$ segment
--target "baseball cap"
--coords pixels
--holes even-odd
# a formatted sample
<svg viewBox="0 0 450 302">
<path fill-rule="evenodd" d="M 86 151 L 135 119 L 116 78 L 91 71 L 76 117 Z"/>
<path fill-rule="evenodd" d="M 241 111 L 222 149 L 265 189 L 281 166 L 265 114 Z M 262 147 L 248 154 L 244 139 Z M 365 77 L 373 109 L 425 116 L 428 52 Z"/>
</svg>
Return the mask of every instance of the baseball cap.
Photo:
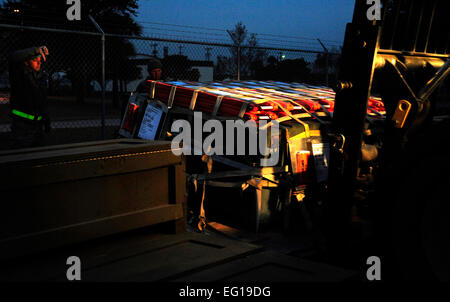
<svg viewBox="0 0 450 302">
<path fill-rule="evenodd" d="M 162 64 L 158 59 L 151 57 L 148 62 L 147 64 L 147 68 L 149 72 L 157 68 L 162 68 Z"/>
</svg>

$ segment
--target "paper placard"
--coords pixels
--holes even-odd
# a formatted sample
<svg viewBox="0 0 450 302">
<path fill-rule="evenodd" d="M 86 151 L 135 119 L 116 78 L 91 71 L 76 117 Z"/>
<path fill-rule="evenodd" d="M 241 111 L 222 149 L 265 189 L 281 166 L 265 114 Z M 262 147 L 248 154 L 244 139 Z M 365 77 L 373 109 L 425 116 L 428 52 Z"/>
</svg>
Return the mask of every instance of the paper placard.
<svg viewBox="0 0 450 302">
<path fill-rule="evenodd" d="M 329 152 L 329 147 L 328 143 L 315 143 L 317 144 L 312 144 L 312 148 L 314 159 L 315 170 L 316 174 L 317 182 L 323 182 L 328 180 L 328 174 Z"/>
<path fill-rule="evenodd" d="M 156 140 L 157 131 L 159 127 L 163 113 L 163 109 L 154 103 L 149 103 L 146 108 L 140 127 L 138 134 L 138 137 L 143 139 L 150 140 Z"/>
</svg>

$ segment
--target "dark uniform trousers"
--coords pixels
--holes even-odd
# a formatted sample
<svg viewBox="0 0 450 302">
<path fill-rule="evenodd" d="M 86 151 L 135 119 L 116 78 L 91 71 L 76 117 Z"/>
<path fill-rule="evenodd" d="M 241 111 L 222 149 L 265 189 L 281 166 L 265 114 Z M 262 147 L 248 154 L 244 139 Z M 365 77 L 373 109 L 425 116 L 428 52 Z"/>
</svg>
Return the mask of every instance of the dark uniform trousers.
<svg viewBox="0 0 450 302">
<path fill-rule="evenodd" d="M 43 124 L 39 121 L 30 121 L 20 118 L 12 117 L 11 131 L 13 142 L 13 148 L 24 148 L 44 146 L 45 144 L 45 138 L 46 136 L 43 130 Z"/>
</svg>

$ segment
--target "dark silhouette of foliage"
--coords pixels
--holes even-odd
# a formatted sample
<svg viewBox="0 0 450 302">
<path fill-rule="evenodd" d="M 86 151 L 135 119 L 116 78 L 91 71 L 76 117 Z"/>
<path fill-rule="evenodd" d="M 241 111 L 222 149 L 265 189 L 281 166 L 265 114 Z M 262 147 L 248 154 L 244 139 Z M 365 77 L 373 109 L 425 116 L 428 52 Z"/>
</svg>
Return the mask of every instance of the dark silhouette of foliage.
<svg viewBox="0 0 450 302">
<path fill-rule="evenodd" d="M 163 66 L 163 74 L 166 79 L 175 80 L 184 80 L 197 81 L 200 77 L 200 73 L 198 69 L 192 68 L 192 63 L 187 56 L 181 55 L 170 55 L 162 59 L 161 62 Z"/>
<path fill-rule="evenodd" d="M 232 40 L 235 47 L 230 48 L 231 57 L 220 56 L 217 61 L 216 70 L 217 77 L 230 78 L 237 76 L 238 61 L 238 57 L 240 54 L 240 79 L 248 79 L 255 78 L 257 70 L 261 68 L 267 55 L 265 50 L 257 48 L 258 46 L 257 36 L 253 34 L 248 35 L 248 31 L 242 22 L 238 22 L 233 30 L 227 30 Z"/>
</svg>

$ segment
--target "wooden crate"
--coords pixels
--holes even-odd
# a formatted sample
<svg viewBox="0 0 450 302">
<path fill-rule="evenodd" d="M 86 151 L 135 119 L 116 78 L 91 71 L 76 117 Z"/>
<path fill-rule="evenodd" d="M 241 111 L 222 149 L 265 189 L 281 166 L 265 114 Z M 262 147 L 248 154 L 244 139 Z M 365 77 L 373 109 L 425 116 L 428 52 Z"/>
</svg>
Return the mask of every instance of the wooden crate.
<svg viewBox="0 0 450 302">
<path fill-rule="evenodd" d="M 173 154 L 170 148 L 170 143 L 127 139 L 103 141 L 0 152 L 0 192 L 1 200 L 0 223 L 0 259 L 4 259 L 87 240 L 151 225 L 169 222 L 175 232 L 184 231 L 186 226 L 185 177 L 184 159 Z"/>
</svg>

